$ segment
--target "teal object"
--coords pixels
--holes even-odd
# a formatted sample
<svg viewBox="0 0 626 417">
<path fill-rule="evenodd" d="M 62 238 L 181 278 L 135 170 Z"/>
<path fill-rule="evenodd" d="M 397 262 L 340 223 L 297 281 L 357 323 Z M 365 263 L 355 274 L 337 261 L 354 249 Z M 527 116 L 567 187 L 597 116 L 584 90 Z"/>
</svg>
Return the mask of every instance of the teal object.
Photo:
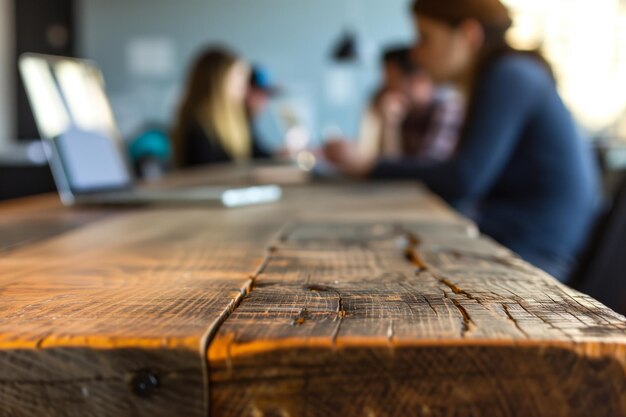
<svg viewBox="0 0 626 417">
<path fill-rule="evenodd" d="M 166 133 L 160 130 L 149 130 L 136 137 L 128 146 L 129 154 L 133 162 L 138 162 L 147 159 L 156 159 L 162 162 L 166 163 L 171 161 L 173 152 L 170 139 Z"/>
</svg>

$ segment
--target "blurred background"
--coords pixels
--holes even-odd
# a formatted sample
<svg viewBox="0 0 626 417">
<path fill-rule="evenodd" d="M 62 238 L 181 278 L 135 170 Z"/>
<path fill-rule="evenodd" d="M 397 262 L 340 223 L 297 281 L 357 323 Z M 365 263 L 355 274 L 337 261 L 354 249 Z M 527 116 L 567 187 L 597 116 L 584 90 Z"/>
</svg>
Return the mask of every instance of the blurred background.
<svg viewBox="0 0 626 417">
<path fill-rule="evenodd" d="M 319 143 L 329 130 L 351 137 L 356 136 L 361 115 L 380 77 L 380 54 L 389 45 L 412 43 L 415 37 L 410 19 L 408 0 L 316 0 L 265 0 L 258 2 L 239 0 L 45 0 L 0 0 L 0 200 L 54 189 L 38 139 L 38 134 L 23 87 L 17 77 L 17 57 L 26 51 L 90 58 L 98 62 L 102 69 L 117 122 L 123 137 L 129 140 L 150 129 L 169 129 L 179 101 L 184 77 L 194 55 L 208 44 L 226 44 L 251 62 L 262 65 L 283 93 L 272 101 L 267 111 L 259 119 L 259 127 L 269 149 L 281 147 L 290 121 L 296 120 L 311 144 Z M 512 44 L 523 49 L 541 46 L 556 69 L 560 90 L 582 128 L 596 141 L 600 159 L 608 172 L 619 171 L 626 163 L 626 49 L 626 0 L 596 0 L 592 9 L 584 0 L 506 0 L 515 12 L 515 24 L 509 35 Z"/>
</svg>

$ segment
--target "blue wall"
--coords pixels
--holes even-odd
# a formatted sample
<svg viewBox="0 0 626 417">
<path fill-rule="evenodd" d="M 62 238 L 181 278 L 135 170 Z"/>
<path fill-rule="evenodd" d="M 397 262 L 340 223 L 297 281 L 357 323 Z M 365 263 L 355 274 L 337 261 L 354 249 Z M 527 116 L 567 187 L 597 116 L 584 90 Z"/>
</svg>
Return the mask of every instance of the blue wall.
<svg viewBox="0 0 626 417">
<path fill-rule="evenodd" d="M 79 52 L 99 62 L 103 70 L 116 115 L 123 133 L 128 134 L 146 122 L 169 122 L 177 105 L 182 81 L 190 60 L 199 49 L 208 43 L 221 42 L 230 45 L 250 60 L 264 64 L 289 93 L 283 100 L 296 104 L 316 138 L 327 126 L 336 125 L 347 134 L 355 134 L 362 108 L 378 77 L 378 58 L 381 48 L 393 43 L 412 41 L 413 32 L 408 11 L 408 0 L 279 0 L 79 0 Z M 356 28 L 361 40 L 362 58 L 358 64 L 336 68 L 329 59 L 330 50 L 347 24 Z M 145 61 L 156 62 L 153 67 L 144 68 Z"/>
</svg>

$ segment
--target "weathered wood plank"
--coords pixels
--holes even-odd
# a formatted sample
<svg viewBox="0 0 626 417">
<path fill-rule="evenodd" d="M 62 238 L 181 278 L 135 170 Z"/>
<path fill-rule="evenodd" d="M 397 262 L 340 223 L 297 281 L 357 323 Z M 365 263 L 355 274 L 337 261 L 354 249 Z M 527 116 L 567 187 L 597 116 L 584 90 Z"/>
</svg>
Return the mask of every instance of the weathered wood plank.
<svg viewBox="0 0 626 417">
<path fill-rule="evenodd" d="M 38 415 L 65 416 L 143 416 L 166 415 L 206 416 L 206 344 L 213 328 L 224 319 L 250 284 L 250 277 L 265 259 L 265 245 L 277 231 L 279 225 L 254 220 L 245 210 L 229 213 L 206 210 L 141 211 L 121 216 L 24 248 L 0 259 L 0 416 L 14 417 Z M 142 379 L 157 378 L 159 387 L 154 393 L 149 389 L 136 393 Z"/>
<path fill-rule="evenodd" d="M 201 208 L 112 212 L 114 216 L 14 249 L 0 256 L 0 416 L 207 416 L 209 408 L 212 416 L 541 416 L 626 416 L 626 320 L 586 296 L 573 292 L 477 233 L 475 227 L 449 210 L 438 200 L 414 185 L 355 184 L 339 186 L 315 185 L 287 188 L 280 204 L 228 211 Z M 159 388 L 150 391 L 151 377 L 158 377 Z"/>
<path fill-rule="evenodd" d="M 327 223 L 296 222 L 278 243 L 250 293 L 221 328 L 208 353 L 211 369 L 211 410 L 213 416 L 316 416 L 339 415 L 394 416 L 626 416 L 626 320 L 594 301 L 567 288 L 466 227 L 429 222 L 392 222 L 364 209 L 361 217 L 371 221 L 334 224 L 329 213 Z"/>
<path fill-rule="evenodd" d="M 268 247 L 282 227 L 297 218 L 315 218 L 318 213 L 335 212 L 338 220 L 358 212 L 355 208 L 368 205 L 372 210 L 386 210 L 392 204 L 398 217 L 409 216 L 417 202 L 424 207 L 424 218 L 449 220 L 457 218 L 425 194 L 417 193 L 414 185 L 383 188 L 373 197 L 369 186 L 356 185 L 340 187 L 317 186 L 286 189 L 286 198 L 281 204 L 231 211 L 193 209 L 123 211 L 107 209 L 102 211 L 116 217 L 49 239 L 55 233 L 41 233 L 27 245 L 0 256 L 0 416 L 16 417 L 41 413 L 53 416 L 202 415 L 206 406 L 206 349 L 215 331 L 251 285 L 253 272 L 265 261 Z M 21 220 L 15 231 L 24 232 L 21 224 L 43 218 L 56 222 L 91 216 L 92 210 L 66 210 L 46 199 L 2 206 L 6 218 Z M 153 371 L 160 379 L 160 391 L 147 400 L 133 393 L 131 382 L 138 371 Z"/>
<path fill-rule="evenodd" d="M 80 210 L 73 210 L 63 207 L 55 194 L 41 197 L 19 199 L 15 201 L 2 203 L 0 210 L 0 256 L 8 251 L 47 239 L 75 229 L 114 214 L 115 212 L 100 209 Z"/>
</svg>

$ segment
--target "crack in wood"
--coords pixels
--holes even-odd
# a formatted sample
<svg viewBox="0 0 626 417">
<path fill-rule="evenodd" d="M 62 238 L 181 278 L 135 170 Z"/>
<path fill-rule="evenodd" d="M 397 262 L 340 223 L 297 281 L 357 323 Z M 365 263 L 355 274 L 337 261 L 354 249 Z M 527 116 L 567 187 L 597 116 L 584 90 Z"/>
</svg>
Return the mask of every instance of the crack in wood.
<svg viewBox="0 0 626 417">
<path fill-rule="evenodd" d="M 204 402 L 205 406 L 204 415 L 209 417 L 211 408 L 210 401 L 210 365 L 208 359 L 208 354 L 210 345 L 222 326 L 240 305 L 247 296 L 253 291 L 259 276 L 265 271 L 275 253 L 278 249 L 275 243 L 270 242 L 266 248 L 265 255 L 258 268 L 250 277 L 249 281 L 241 287 L 239 296 L 232 301 L 227 308 L 209 327 L 201 340 L 201 351 L 203 355 L 202 364 L 203 377 L 206 385 Z M 284 225 L 273 240 L 278 243 L 289 225 Z M 230 350 L 231 341 L 228 345 L 226 351 L 227 356 L 226 361 L 229 368 L 232 366 Z"/>
<path fill-rule="evenodd" d="M 267 248 L 264 258 L 257 269 L 250 277 L 251 281 L 251 285 L 247 287 L 242 288 L 242 293 L 243 291 L 245 297 L 247 294 L 254 290 L 255 285 L 258 278 L 266 269 L 270 262 L 274 253 L 279 249 L 272 245 Z M 239 303 L 235 306 L 238 307 Z"/>
<path fill-rule="evenodd" d="M 518 330 L 528 338 L 530 338 L 530 335 L 523 329 L 522 328 L 519 323 L 512 315 L 507 304 L 502 304 L 503 309 L 506 314 L 508 318 L 515 326 Z"/>
<path fill-rule="evenodd" d="M 483 305 L 482 301 L 469 293 L 451 282 L 447 279 L 435 274 L 434 273 L 435 278 L 440 282 L 448 287 L 452 290 L 454 294 L 459 295 L 465 296 L 470 300 L 474 301 L 483 306 L 487 310 L 491 311 L 492 310 Z M 508 320 L 515 326 L 517 330 L 527 338 L 531 338 L 529 334 L 521 328 L 518 322 L 510 313 L 507 305 L 503 304 L 502 305 L 503 308 Z M 523 307 L 518 300 L 518 305 L 534 317 L 537 317 L 544 322 L 550 326 L 554 328 L 552 324 L 545 320 L 535 314 L 530 313 L 528 310 Z"/>
<path fill-rule="evenodd" d="M 306 308 L 302 308 L 299 312 L 297 316 L 292 320 L 291 325 L 294 326 L 300 326 L 304 324 L 308 317 L 307 316 L 307 312 Z"/>
<path fill-rule="evenodd" d="M 37 341 L 35 347 L 35 349 L 40 350 L 42 349 L 46 340 L 54 334 L 53 332 L 47 332 L 47 333 L 41 336 Z"/>
<path fill-rule="evenodd" d="M 477 327 L 471 318 L 468 312 L 465 308 L 456 298 L 450 297 L 446 291 L 443 291 L 444 297 L 452 302 L 452 303 L 460 313 L 463 321 L 462 326 L 461 333 L 461 337 L 464 338 L 468 335 L 466 334 L 473 332 Z"/>
<path fill-rule="evenodd" d="M 343 305 L 343 299 L 340 293 L 335 290 L 337 294 L 338 298 L 338 306 L 336 311 L 337 317 L 333 320 L 338 320 L 337 326 L 335 328 L 331 338 L 333 346 L 336 344 L 337 338 L 342 324 L 346 316 L 346 312 Z"/>
<path fill-rule="evenodd" d="M 475 301 L 480 302 L 479 300 L 472 295 L 467 292 L 451 282 L 447 279 L 437 274 L 433 273 L 433 276 L 441 283 L 448 287 L 456 295 L 462 295 L 466 297 L 471 300 Z"/>
<path fill-rule="evenodd" d="M 429 272 L 436 280 L 450 289 L 454 294 L 463 296 L 472 301 L 476 302 L 489 310 L 479 299 L 450 281 L 449 279 L 434 271 L 429 266 L 420 256 L 416 246 L 420 243 L 417 237 L 410 235 L 409 240 L 414 246 L 406 248 L 407 258 L 418 266 L 416 273 L 417 276 L 424 273 Z M 462 337 L 466 337 L 468 333 L 474 331 L 477 327 L 466 308 L 462 306 L 459 301 L 450 296 L 444 291 L 444 298 L 450 299 L 460 313 L 463 319 Z M 508 320 L 515 326 L 517 330 L 527 338 L 531 336 L 520 327 L 519 323 L 514 318 L 505 304 L 502 305 Z M 489 257 L 475 256 L 476 259 L 495 261 L 502 260 L 495 257 Z M 424 299 L 437 316 L 439 315 L 425 295 Z M 451 255 L 457 257 L 463 257 L 464 255 L 457 251 L 452 251 Z M 509 262 L 505 260 L 502 263 L 512 267 L 516 266 L 513 262 Z M 518 302 L 522 308 L 534 317 L 537 315 L 531 313 Z M 554 325 L 539 317 L 543 321 L 554 329 Z M 470 255 L 465 258 L 472 258 Z"/>
<path fill-rule="evenodd" d="M 340 293 L 338 292 L 337 291 L 338 299 L 337 316 L 340 320 L 341 319 L 345 318 L 346 314 L 347 314 L 345 309 L 344 308 L 343 303 L 343 299 Z"/>
<path fill-rule="evenodd" d="M 451 268 L 446 262 L 456 263 L 455 256 L 463 256 L 450 251 L 443 254 L 441 258 L 431 256 L 432 252 L 428 249 L 421 253 L 418 247 L 420 243 L 419 239 L 407 233 L 405 240 L 393 248 L 401 252 L 394 252 L 394 262 L 398 261 L 396 256 L 404 254 L 407 261 L 416 267 L 415 276 L 410 286 L 408 282 L 411 278 L 410 265 L 400 263 L 402 271 L 406 268 L 409 272 L 386 272 L 382 274 L 374 274 L 364 280 L 386 281 L 398 286 L 407 296 L 408 302 L 402 297 L 388 299 L 394 303 L 392 308 L 397 308 L 395 303 L 404 303 L 413 316 L 413 305 L 428 306 L 443 324 L 445 320 L 454 330 L 455 338 L 465 339 L 499 337 L 510 337 L 514 341 L 531 338 L 514 315 L 526 319 L 525 314 L 517 308 L 517 304 L 532 317 L 542 321 L 571 338 L 564 329 L 559 329 L 557 319 L 550 321 L 536 314 L 542 314 L 543 306 L 528 300 L 529 307 L 523 306 L 524 300 L 514 294 L 510 298 L 498 291 L 488 292 L 480 286 L 473 286 L 481 279 L 494 279 L 495 275 L 484 274 L 480 268 L 475 271 L 469 266 L 470 277 L 463 275 L 467 270 Z M 332 348 L 337 348 L 342 329 L 351 335 L 352 329 L 350 320 L 344 320 L 348 314 L 346 308 L 360 308 L 360 293 L 356 296 L 346 287 L 343 292 L 326 284 L 332 282 L 326 280 L 334 277 L 325 275 L 319 284 L 301 268 L 298 273 L 299 280 L 298 291 L 307 293 L 304 298 L 311 299 L 311 293 L 321 303 L 327 327 L 324 330 L 325 339 L 330 331 Z M 379 329 L 393 351 L 398 337 L 404 339 L 404 313 L 401 319 L 396 319 L 402 326 L 398 327 L 393 319 L 389 319 L 387 326 Z M 314 316 L 307 311 L 307 305 L 302 306 L 301 298 L 297 296 L 292 314 L 296 314 L 291 321 L 291 326 L 302 326 L 309 320 L 317 317 L 318 309 L 314 310 Z M 372 256 L 362 268 L 372 265 L 388 268 L 388 263 L 373 249 Z M 462 260 L 495 262 L 497 258 L 477 256 L 472 258 L 471 254 Z M 344 248 L 353 248 L 355 243 L 352 239 L 342 242 L 339 238 L 332 241 L 343 243 Z M 317 273 L 326 274 L 336 266 L 323 264 Z M 253 285 L 266 268 L 267 264 L 261 266 L 253 278 Z M 306 247 L 309 242 L 296 240 L 294 246 L 297 248 Z M 436 294 L 431 294 L 433 288 L 438 288 L 443 294 L 443 300 Z M 588 311 L 582 313 L 590 313 L 593 309 L 586 306 L 581 299 L 578 303 Z M 340 263 L 337 268 L 349 267 L 353 269 L 352 263 Z M 351 306 L 342 296 L 355 297 Z M 476 291 L 476 296 L 465 290 L 465 286 Z M 234 347 L 237 342 L 234 338 L 226 342 Z M 332 251 L 335 246 L 331 245 L 320 250 Z M 431 290 L 427 294 L 421 289 L 425 286 Z M 510 410 L 510 405 L 504 404 L 503 409 Z M 516 267 L 513 260 L 509 267 Z M 230 350 L 226 360 L 230 362 Z M 266 261 L 270 263 L 271 253 Z M 308 328 L 301 329 L 305 334 Z M 363 248 L 370 247 L 364 243 Z M 426 316 L 434 317 L 427 312 Z"/>
<path fill-rule="evenodd" d="M 480 302 L 470 294 L 464 291 L 446 279 L 433 272 L 429 266 L 420 256 L 417 248 L 420 244 L 419 237 L 409 232 L 405 232 L 409 243 L 405 251 L 406 256 L 408 260 L 417 266 L 416 276 L 428 272 L 432 274 L 435 279 L 449 288 L 455 295 L 463 295 L 473 301 Z M 463 326 L 461 330 L 461 337 L 465 338 L 467 334 L 474 331 L 477 327 L 466 309 L 462 306 L 460 302 L 454 298 L 449 296 L 446 291 L 443 291 L 444 298 L 449 299 L 460 313 L 463 321 Z M 439 315 L 428 299 L 423 297 L 437 316 Z"/>
<path fill-rule="evenodd" d="M 432 310 L 435 314 L 436 317 L 439 317 L 439 313 L 438 312 L 434 307 L 431 301 L 426 296 L 422 296 L 422 297 Z"/>
</svg>

